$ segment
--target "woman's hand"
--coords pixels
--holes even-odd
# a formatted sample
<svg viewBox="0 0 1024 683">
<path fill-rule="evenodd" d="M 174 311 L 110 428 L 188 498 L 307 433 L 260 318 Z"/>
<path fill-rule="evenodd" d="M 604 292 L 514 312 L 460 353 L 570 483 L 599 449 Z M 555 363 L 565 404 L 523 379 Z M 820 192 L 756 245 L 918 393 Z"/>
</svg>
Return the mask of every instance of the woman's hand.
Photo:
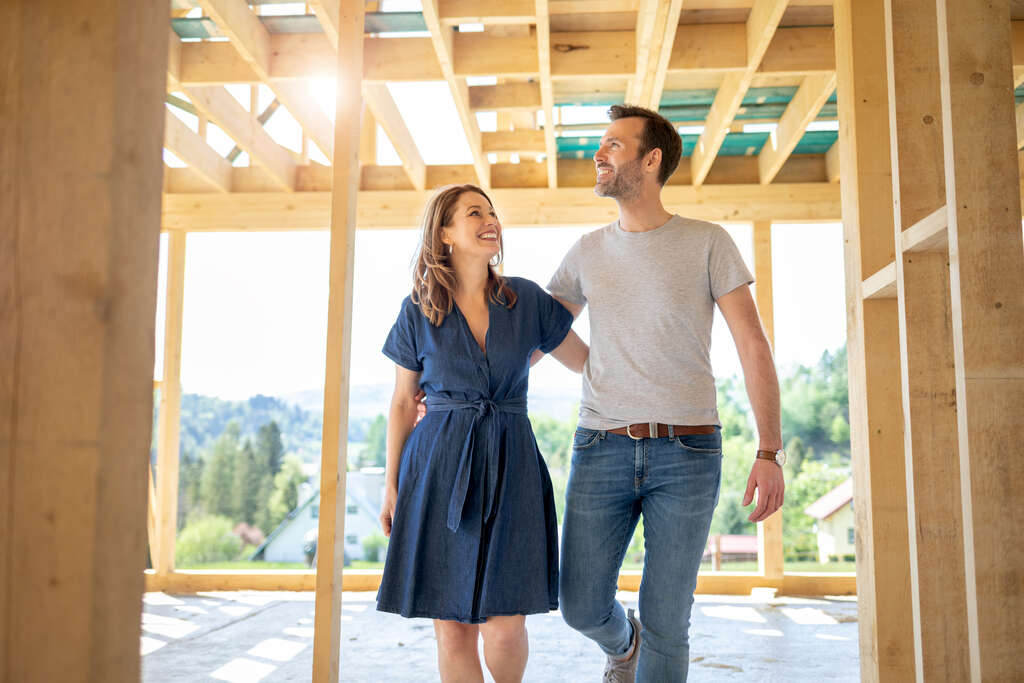
<svg viewBox="0 0 1024 683">
<path fill-rule="evenodd" d="M 385 536 L 390 537 L 397 498 L 397 488 L 392 486 L 385 486 L 383 503 L 382 504 L 382 510 L 379 518 Z"/>
</svg>

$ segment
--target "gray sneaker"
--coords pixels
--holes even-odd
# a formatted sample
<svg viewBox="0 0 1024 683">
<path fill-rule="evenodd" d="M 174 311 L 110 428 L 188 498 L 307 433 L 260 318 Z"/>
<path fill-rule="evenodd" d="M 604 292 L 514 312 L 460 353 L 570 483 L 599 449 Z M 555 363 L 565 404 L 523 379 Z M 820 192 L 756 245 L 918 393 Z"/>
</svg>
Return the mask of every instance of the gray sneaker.
<svg viewBox="0 0 1024 683">
<path fill-rule="evenodd" d="M 607 657 L 606 666 L 603 677 L 603 683 L 634 683 L 639 656 L 642 626 L 636 617 L 634 609 L 629 609 L 627 617 L 633 628 L 633 640 L 629 656 L 624 658 Z"/>
</svg>

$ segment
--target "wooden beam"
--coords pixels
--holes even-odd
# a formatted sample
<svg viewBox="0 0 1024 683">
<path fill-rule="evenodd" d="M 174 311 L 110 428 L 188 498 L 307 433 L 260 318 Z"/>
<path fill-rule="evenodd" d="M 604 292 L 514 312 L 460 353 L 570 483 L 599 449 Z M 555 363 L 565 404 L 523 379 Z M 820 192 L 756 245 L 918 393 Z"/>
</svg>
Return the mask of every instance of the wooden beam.
<svg viewBox="0 0 1024 683">
<path fill-rule="evenodd" d="M 656 0 L 641 0 L 637 13 L 635 70 L 625 101 L 656 110 L 660 102 L 666 76 L 673 53 L 676 33 L 684 0 L 671 0 L 667 3 Z"/>
<path fill-rule="evenodd" d="M 325 34 L 333 49 L 337 51 L 338 45 L 338 2 L 331 0 L 313 0 L 306 3 L 316 16 Z"/>
<path fill-rule="evenodd" d="M 243 0 L 198 0 L 205 12 L 228 38 L 239 54 L 260 80 L 268 85 L 276 97 L 289 111 L 310 138 L 318 145 L 328 158 L 332 158 L 333 130 L 330 121 L 312 98 L 305 83 L 282 83 L 271 82 L 269 77 L 272 54 L 270 34 L 257 16 Z"/>
<path fill-rule="evenodd" d="M 784 112 L 777 127 L 758 155 L 761 183 L 771 183 L 805 133 L 808 125 L 816 118 L 822 107 L 835 90 L 835 73 L 828 73 L 806 77 Z"/>
<path fill-rule="evenodd" d="M 544 118 L 544 148 L 548 187 L 553 188 L 558 187 L 558 159 L 554 117 L 555 113 L 551 69 L 550 17 L 549 15 L 548 0 L 536 0 L 535 4 L 539 78 L 539 87 Z"/>
<path fill-rule="evenodd" d="M 357 154 L 360 141 L 361 83 L 349 75 L 362 73 L 364 10 L 364 0 L 342 0 L 339 7 L 336 97 L 334 182 L 331 195 L 329 288 L 327 319 L 328 332 L 325 377 L 317 564 L 314 625 L 313 682 L 318 683 L 335 683 L 339 680 L 346 499 L 346 478 L 349 380 L 350 374 L 353 276 L 359 169 Z"/>
<path fill-rule="evenodd" d="M 127 3 L 111 0 L 61 5 L 17 0 L 4 3 L 5 22 L 0 27 L 0 283 L 0 665 L 2 681 L 138 681 L 141 675 L 139 645 L 146 548 L 146 470 L 152 430 L 154 345 L 165 85 L 168 63 L 167 2 Z"/>
<path fill-rule="evenodd" d="M 154 571 L 161 574 L 174 571 L 177 524 L 180 447 L 181 358 L 186 242 L 187 234 L 172 234 L 168 236 L 163 362 L 159 408 L 157 418 L 157 465 L 156 476 L 157 498 L 157 553 L 153 560 Z"/>
<path fill-rule="evenodd" d="M 426 167 L 418 150 L 414 140 L 405 123 L 386 85 L 381 83 L 365 83 L 362 88 L 364 100 L 375 121 L 383 128 L 399 157 L 413 187 L 417 190 L 424 190 L 426 186 Z"/>
<path fill-rule="evenodd" d="M 753 224 L 752 237 L 754 258 L 756 306 L 768 340 L 773 349 L 775 345 L 772 276 L 771 221 L 758 221 Z M 774 514 L 763 522 L 757 523 L 758 553 L 758 574 L 766 578 L 782 579 L 784 572 L 783 531 L 783 515 Z"/>
<path fill-rule="evenodd" d="M 540 84 L 536 82 L 515 82 L 489 86 L 472 86 L 468 87 L 470 109 L 474 111 L 536 111 L 544 108 Z M 540 52 L 541 37 L 538 32 L 538 51 Z"/>
<path fill-rule="evenodd" d="M 1024 148 L 1024 103 L 1015 106 L 1015 115 L 1017 138 L 1017 149 L 1021 149 Z"/>
<path fill-rule="evenodd" d="M 193 594 L 198 592 L 255 590 L 262 591 L 313 591 L 315 586 L 315 573 L 305 570 L 235 571 L 231 572 L 212 570 L 183 570 L 164 576 L 158 576 L 151 572 L 145 572 L 145 587 L 147 592 L 162 591 L 169 593 Z M 856 595 L 856 576 L 852 573 L 793 573 L 772 579 L 752 573 L 714 572 L 701 572 L 698 576 L 696 593 L 718 595 L 749 595 L 752 589 L 765 587 L 778 589 L 777 595 L 817 596 Z M 342 584 L 345 591 L 375 591 L 379 589 L 382 575 L 382 570 L 360 570 L 346 569 L 343 576 Z M 618 585 L 621 590 L 637 590 L 643 573 L 636 570 L 623 570 L 619 573 Z"/>
<path fill-rule="evenodd" d="M 485 190 L 490 188 L 490 172 L 489 163 L 482 148 L 480 130 L 475 115 L 469 106 L 468 87 L 464 78 L 457 78 L 454 69 L 454 41 L 452 27 L 440 24 L 437 0 L 425 0 L 422 4 L 424 20 L 431 34 L 431 41 L 444 78 L 447 83 L 462 125 L 473 159 L 479 185 Z"/>
<path fill-rule="evenodd" d="M 903 682 L 915 679 L 914 648 L 908 634 L 912 633 L 904 449 L 899 357 L 899 315 L 895 298 L 866 299 L 859 296 L 866 279 L 891 265 L 895 258 L 886 68 L 884 51 L 885 31 L 883 0 L 835 0 L 834 7 L 841 175 L 847 316 L 851 443 L 857 559 L 860 666 L 862 680 Z"/>
<path fill-rule="evenodd" d="M 460 24 L 513 25 L 532 24 L 535 20 L 535 6 L 533 0 L 491 0 L 483 4 L 477 0 L 439 0 L 438 11 L 440 21 L 443 26 L 452 27 Z"/>
<path fill-rule="evenodd" d="M 184 90 L 196 108 L 222 129 L 248 154 L 252 164 L 261 168 L 285 191 L 294 191 L 295 185 L 296 165 L 290 153 L 273 140 L 256 118 L 243 108 L 227 90 L 220 86 L 207 86 L 203 87 L 189 87 Z"/>
<path fill-rule="evenodd" d="M 967 641 L 971 680 L 1019 680 L 1024 678 L 1024 661 L 1019 656 L 1019 637 L 1024 628 L 1024 591 L 1019 590 L 1024 557 L 1024 546 L 1004 542 L 1006 537 L 1024 526 L 1024 510 L 1005 502 L 1024 498 L 1024 458 L 1001 457 L 1006 445 L 1024 442 L 1024 292 L 1024 248 L 1019 215 L 1021 211 L 1013 102 L 1008 92 L 1012 79 L 1013 32 L 1006 21 L 1009 2 L 979 3 L 968 0 L 937 0 L 938 43 L 949 253 L 955 392 L 963 523 L 964 568 L 967 594 Z"/>
<path fill-rule="evenodd" d="M 829 148 L 825 156 L 827 177 L 829 182 L 838 182 L 840 179 L 840 171 L 841 167 L 839 155 L 840 147 L 838 141 Z"/>
<path fill-rule="evenodd" d="M 544 131 L 536 130 L 521 130 L 486 132 L 482 133 L 482 145 L 484 152 L 503 152 L 528 154 L 545 153 L 546 137 Z"/>
<path fill-rule="evenodd" d="M 966 583 L 964 578 L 963 527 L 956 426 L 956 395 L 951 320 L 949 269 L 946 253 L 902 253 L 894 261 L 900 336 L 900 359 L 907 497 L 908 534 L 915 662 L 918 680 L 968 680 Z M 902 251 L 903 231 L 946 209 L 936 8 L 934 0 L 885 0 L 888 100 L 894 212 L 894 241 Z"/>
<path fill-rule="evenodd" d="M 163 226 L 169 230 L 204 231 L 322 230 L 329 226 L 330 192 L 268 192 L 235 193 L 164 194 Z M 823 183 L 775 183 L 768 185 L 708 185 L 699 187 L 672 185 L 663 188 L 662 199 L 667 208 L 695 218 L 713 221 L 772 220 L 797 222 L 810 221 L 834 221 L 840 218 L 840 190 L 837 184 Z M 495 189 L 491 195 L 505 226 L 606 224 L 615 219 L 615 204 L 593 195 L 592 188 Z M 374 192 L 360 192 L 358 222 L 360 229 L 410 229 L 416 226 L 430 192 L 402 191 Z"/>
<path fill-rule="evenodd" d="M 691 156 L 691 172 L 693 184 L 698 185 L 703 183 L 716 157 L 731 123 L 737 112 L 766 51 L 775 33 L 787 5 L 787 0 L 759 0 L 752 9 L 746 24 L 746 64 L 742 71 L 727 75 L 717 93 L 707 117 L 705 127 Z"/>
<path fill-rule="evenodd" d="M 636 75 L 635 33 L 628 31 L 594 31 L 551 34 L 551 66 L 553 78 L 560 81 L 584 80 L 592 76 L 625 77 Z M 747 30 L 745 24 L 685 24 L 678 27 L 666 73 L 674 78 L 718 76 L 747 69 Z M 779 27 L 755 71 L 758 77 L 797 76 L 836 70 L 835 49 L 831 27 Z M 460 33 L 452 38 L 453 49 L 458 53 L 455 66 L 457 75 L 491 75 L 499 77 L 535 77 L 539 72 L 535 40 L 521 37 L 493 37 L 486 40 L 477 33 Z M 364 79 L 372 81 L 427 81 L 444 79 L 430 38 L 368 38 L 364 40 Z M 173 47 L 178 53 L 178 71 L 168 73 L 183 85 L 215 85 L 264 82 L 229 42 L 206 41 L 179 43 Z M 330 76 L 334 70 L 334 49 L 326 34 L 271 34 L 268 82 Z M 1024 69 L 1024 44 L 1015 43 L 1014 64 Z M 1014 34 L 1024 33 L 1024 22 L 1013 21 Z"/>
<path fill-rule="evenodd" d="M 193 131 L 168 109 L 165 118 L 165 134 L 164 147 L 189 166 L 193 172 L 222 192 L 231 192 L 232 165 L 207 144 L 206 140 Z"/>
</svg>

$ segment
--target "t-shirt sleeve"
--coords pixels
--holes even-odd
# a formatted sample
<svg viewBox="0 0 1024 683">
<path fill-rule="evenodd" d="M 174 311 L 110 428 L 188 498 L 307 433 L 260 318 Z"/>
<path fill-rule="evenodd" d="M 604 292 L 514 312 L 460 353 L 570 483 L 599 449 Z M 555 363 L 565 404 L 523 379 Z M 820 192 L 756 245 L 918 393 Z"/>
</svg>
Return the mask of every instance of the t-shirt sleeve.
<svg viewBox="0 0 1024 683">
<path fill-rule="evenodd" d="M 552 277 L 548 284 L 547 288 L 553 296 L 581 306 L 586 304 L 586 298 L 583 294 L 581 280 L 581 240 L 578 240 L 566 254 L 561 264 Z"/>
<path fill-rule="evenodd" d="M 561 303 L 535 284 L 537 296 L 537 310 L 539 318 L 540 342 L 538 348 L 545 353 L 549 353 L 560 345 L 567 335 L 573 325 L 573 316 Z"/>
<path fill-rule="evenodd" d="M 753 283 L 754 279 L 743 260 L 735 243 L 727 231 L 719 226 L 715 226 L 710 239 L 708 263 L 712 298 L 716 300 L 740 286 Z"/>
<path fill-rule="evenodd" d="M 404 301 L 398 317 L 389 333 L 382 350 L 385 355 L 399 365 L 407 369 L 417 372 L 422 372 L 423 366 L 417 351 L 418 347 L 416 336 L 416 315 L 420 313 L 418 307 L 407 297 Z"/>
</svg>

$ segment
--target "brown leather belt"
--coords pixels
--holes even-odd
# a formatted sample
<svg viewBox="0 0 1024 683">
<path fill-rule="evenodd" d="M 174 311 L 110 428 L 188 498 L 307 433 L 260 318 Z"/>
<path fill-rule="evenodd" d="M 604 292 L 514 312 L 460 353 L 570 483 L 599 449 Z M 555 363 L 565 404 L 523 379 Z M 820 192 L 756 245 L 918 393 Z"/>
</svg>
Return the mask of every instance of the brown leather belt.
<svg viewBox="0 0 1024 683">
<path fill-rule="evenodd" d="M 681 435 L 710 434 L 715 432 L 715 425 L 669 425 L 658 423 L 637 423 L 623 427 L 609 430 L 607 431 L 611 433 L 629 436 L 634 439 L 651 438 L 665 438 L 671 434 L 675 436 Z"/>
</svg>

